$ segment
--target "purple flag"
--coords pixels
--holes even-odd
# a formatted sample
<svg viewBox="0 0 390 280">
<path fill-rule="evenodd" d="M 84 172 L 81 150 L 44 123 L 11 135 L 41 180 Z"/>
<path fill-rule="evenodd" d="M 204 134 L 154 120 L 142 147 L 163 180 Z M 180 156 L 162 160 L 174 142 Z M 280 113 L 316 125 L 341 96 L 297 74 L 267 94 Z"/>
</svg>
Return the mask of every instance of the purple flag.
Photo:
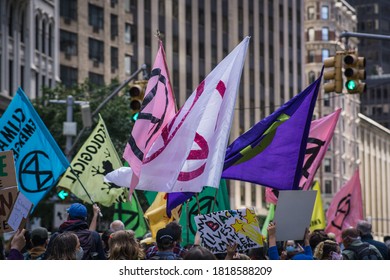
<svg viewBox="0 0 390 280">
<path fill-rule="evenodd" d="M 302 173 L 302 169 L 311 120 L 319 89 L 322 77 L 322 71 L 320 77 L 302 92 L 283 105 L 275 112 L 255 125 L 249 130 L 239 137 L 227 148 L 222 176 L 222 178 L 229 179 L 233 179 L 250 182 L 263 185 L 280 190 L 287 190 L 298 189 L 299 183 Z"/>
<path fill-rule="evenodd" d="M 173 193 L 167 193 L 167 203 L 166 212 L 169 218 L 170 216 L 171 218 L 171 211 L 175 208 L 183 203 L 194 195 L 196 194 L 193 192 L 175 192 Z"/>
</svg>

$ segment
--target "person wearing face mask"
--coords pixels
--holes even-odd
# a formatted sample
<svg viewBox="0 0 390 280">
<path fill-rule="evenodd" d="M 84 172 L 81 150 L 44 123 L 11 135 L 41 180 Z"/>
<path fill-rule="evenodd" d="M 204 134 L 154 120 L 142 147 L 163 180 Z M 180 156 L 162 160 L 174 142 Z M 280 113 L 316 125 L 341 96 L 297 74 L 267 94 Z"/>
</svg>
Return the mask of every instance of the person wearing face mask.
<svg viewBox="0 0 390 280">
<path fill-rule="evenodd" d="M 80 245 L 79 239 L 78 239 L 77 235 L 71 232 L 65 232 L 58 235 L 54 240 L 52 245 L 52 249 L 47 259 L 50 260 L 81 260 L 84 254 L 83 249 Z"/>
</svg>

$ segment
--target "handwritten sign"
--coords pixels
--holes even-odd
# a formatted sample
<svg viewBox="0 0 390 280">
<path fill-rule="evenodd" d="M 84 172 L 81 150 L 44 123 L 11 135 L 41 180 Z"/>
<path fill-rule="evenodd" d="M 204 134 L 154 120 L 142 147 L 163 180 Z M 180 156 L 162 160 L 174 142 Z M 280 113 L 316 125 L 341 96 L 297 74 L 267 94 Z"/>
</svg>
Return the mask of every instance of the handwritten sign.
<svg viewBox="0 0 390 280">
<path fill-rule="evenodd" d="M 13 231 L 12 228 L 8 225 L 7 221 L 12 208 L 17 198 L 18 191 L 18 187 L 10 187 L 8 188 L 0 188 L 0 233 Z"/>
<path fill-rule="evenodd" d="M 263 245 L 263 240 L 257 219 L 254 210 L 246 208 L 247 209 L 233 210 L 226 210 L 198 216 L 194 217 L 203 246 L 206 247 L 214 253 L 221 253 L 226 252 L 226 249 L 229 244 L 238 243 L 238 250 L 245 250 L 253 248 L 262 247 Z"/>
<path fill-rule="evenodd" d="M 18 229 L 24 227 L 26 220 L 31 209 L 33 205 L 23 194 L 24 193 L 19 193 L 11 213 L 8 219 L 8 225 L 16 231 Z"/>
<path fill-rule="evenodd" d="M 17 186 L 15 169 L 13 153 L 12 151 L 3 151 L 5 152 L 0 152 L 0 189 L 5 188 Z"/>
</svg>

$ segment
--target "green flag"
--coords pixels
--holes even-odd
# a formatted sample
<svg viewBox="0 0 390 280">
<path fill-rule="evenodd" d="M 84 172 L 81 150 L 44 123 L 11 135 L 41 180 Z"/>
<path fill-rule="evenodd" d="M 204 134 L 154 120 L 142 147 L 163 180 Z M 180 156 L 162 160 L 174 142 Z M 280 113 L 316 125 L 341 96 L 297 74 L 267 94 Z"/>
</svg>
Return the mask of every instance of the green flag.
<svg viewBox="0 0 390 280">
<path fill-rule="evenodd" d="M 121 220 L 124 224 L 126 229 L 133 230 L 137 238 L 141 238 L 145 235 L 148 230 L 143 214 L 143 212 L 141 208 L 135 191 L 132 196 L 131 202 L 119 203 L 115 204 L 115 210 L 113 220 Z"/>
<path fill-rule="evenodd" d="M 267 237 L 267 228 L 271 220 L 272 221 L 274 219 L 275 205 L 271 203 L 269 207 L 268 215 L 267 216 L 264 222 L 262 229 L 262 235 L 265 237 Z"/>
<path fill-rule="evenodd" d="M 227 190 L 226 181 L 222 179 L 218 189 L 210 187 L 204 187 L 202 191 L 198 194 L 198 198 L 200 210 L 200 214 L 205 214 L 218 211 L 225 210 L 230 210 L 230 204 Z M 190 200 L 183 204 L 181 217 L 180 219 L 180 223 L 182 227 L 182 236 L 183 240 L 182 244 L 183 246 L 194 243 L 194 237 L 196 233 L 197 229 L 194 219 L 195 216 L 199 214 L 198 211 L 198 204 L 196 196 L 193 196 Z"/>
</svg>

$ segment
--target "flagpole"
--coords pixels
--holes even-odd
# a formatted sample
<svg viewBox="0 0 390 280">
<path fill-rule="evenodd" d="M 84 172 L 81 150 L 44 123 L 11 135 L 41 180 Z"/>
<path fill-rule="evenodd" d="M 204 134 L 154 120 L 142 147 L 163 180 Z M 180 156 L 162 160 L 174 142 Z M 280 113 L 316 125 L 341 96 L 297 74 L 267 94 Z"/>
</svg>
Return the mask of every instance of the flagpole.
<svg viewBox="0 0 390 280">
<path fill-rule="evenodd" d="M 86 194 L 90 200 L 92 204 L 92 205 L 96 204 L 88 192 L 79 178 L 79 177 L 74 171 L 71 165 L 69 165 L 69 169 L 70 168 L 73 175 L 75 175 L 78 181 L 82 187 Z M 100 210 L 99 212 L 99 216 L 102 217 L 103 217 L 103 215 Z"/>
</svg>

